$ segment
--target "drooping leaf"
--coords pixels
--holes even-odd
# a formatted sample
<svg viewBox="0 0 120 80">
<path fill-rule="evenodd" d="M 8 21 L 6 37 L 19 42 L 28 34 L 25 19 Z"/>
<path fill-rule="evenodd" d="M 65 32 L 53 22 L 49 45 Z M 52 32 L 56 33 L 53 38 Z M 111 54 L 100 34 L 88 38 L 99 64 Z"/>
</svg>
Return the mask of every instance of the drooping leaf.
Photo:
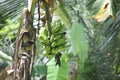
<svg viewBox="0 0 120 80">
<path fill-rule="evenodd" d="M 87 58 L 88 45 L 87 45 L 84 32 L 83 27 L 85 26 L 81 23 L 73 23 L 71 31 L 71 42 L 72 48 L 74 55 L 80 54 L 81 58 L 83 58 L 83 60 Z"/>
<path fill-rule="evenodd" d="M 55 10 L 55 14 L 59 16 L 59 17 L 65 25 L 66 27 L 70 28 L 71 26 L 70 18 L 68 14 L 63 5 L 60 6 L 56 8 L 58 9 Z"/>
<path fill-rule="evenodd" d="M 12 57 L 10 56 L 9 56 L 1 51 L 0 52 L 0 58 L 2 58 L 9 61 L 12 61 Z"/>
<path fill-rule="evenodd" d="M 47 80 L 68 80 L 68 64 L 63 57 L 62 59 L 61 57 L 61 66 L 59 67 L 60 66 L 55 66 L 55 60 L 53 57 L 50 62 L 46 65 L 48 65 Z"/>
<path fill-rule="evenodd" d="M 98 21 L 99 22 L 104 21 L 108 18 L 106 17 L 113 16 L 111 17 L 115 18 L 112 11 L 112 5 L 111 0 L 105 0 L 103 1 L 102 2 L 102 6 L 101 4 L 100 9 L 97 14 L 96 14 L 92 17 Z"/>
<path fill-rule="evenodd" d="M 81 74 L 83 72 L 84 68 L 84 63 L 88 56 L 88 46 L 85 38 L 84 29 L 83 30 L 84 25 L 81 23 L 73 23 L 71 31 L 71 40 L 72 50 L 75 56 L 78 55 L 79 56 L 79 60 L 77 60 L 77 61 L 79 65 L 79 71 L 77 71 Z M 79 79 L 83 80 L 82 79 L 81 75 L 78 75 L 77 80 L 81 80 Z"/>
</svg>

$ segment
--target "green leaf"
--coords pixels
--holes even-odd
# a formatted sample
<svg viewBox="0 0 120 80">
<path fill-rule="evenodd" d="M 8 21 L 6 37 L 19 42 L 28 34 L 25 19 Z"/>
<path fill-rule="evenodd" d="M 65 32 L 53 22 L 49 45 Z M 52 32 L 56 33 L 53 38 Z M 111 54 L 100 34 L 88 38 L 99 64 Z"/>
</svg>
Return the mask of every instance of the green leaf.
<svg viewBox="0 0 120 80">
<path fill-rule="evenodd" d="M 70 18 L 68 14 L 63 5 L 59 6 L 55 11 L 55 14 L 59 16 L 61 20 L 65 25 L 66 27 L 70 28 L 71 27 Z"/>
<path fill-rule="evenodd" d="M 61 58 L 61 66 L 59 67 L 60 66 L 55 66 L 55 60 L 53 57 L 50 62 L 48 64 L 48 70 L 47 75 L 48 73 L 47 78 L 47 80 L 68 80 L 68 64 L 65 59 L 66 58 Z"/>
<path fill-rule="evenodd" d="M 38 75 L 47 75 L 47 66 L 42 64 L 38 65 L 35 65 L 33 69 L 34 69 L 34 72 Z"/>
<path fill-rule="evenodd" d="M 84 25 L 81 23 L 73 23 L 71 31 L 71 40 L 72 50 L 75 56 L 76 55 L 79 53 L 81 58 L 83 58 L 83 60 L 87 58 L 88 55 L 87 54 L 88 50 L 88 46 L 85 38 L 84 30 L 83 29 Z"/>
<path fill-rule="evenodd" d="M 74 56 L 78 55 L 79 59 L 77 61 L 79 65 L 79 70 L 77 71 L 81 74 L 84 70 L 84 63 L 88 56 L 88 46 L 85 38 L 84 29 L 83 30 L 84 25 L 81 23 L 73 23 L 71 30 L 71 40 L 70 38 L 71 41 L 72 49 Z M 78 75 L 77 80 L 81 80 L 79 79 L 83 80 L 82 79 L 81 75 Z"/>
</svg>

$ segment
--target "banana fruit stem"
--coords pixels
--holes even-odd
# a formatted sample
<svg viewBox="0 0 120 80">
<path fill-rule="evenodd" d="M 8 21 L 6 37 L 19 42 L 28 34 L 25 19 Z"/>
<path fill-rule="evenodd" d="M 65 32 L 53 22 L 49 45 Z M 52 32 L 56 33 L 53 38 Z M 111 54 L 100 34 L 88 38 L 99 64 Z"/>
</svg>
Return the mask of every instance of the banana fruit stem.
<svg viewBox="0 0 120 80">
<path fill-rule="evenodd" d="M 48 34 L 50 38 L 52 33 L 51 28 L 51 20 L 49 11 L 49 7 L 47 3 L 46 2 L 45 0 L 44 2 L 46 14 L 47 24 Z"/>
</svg>

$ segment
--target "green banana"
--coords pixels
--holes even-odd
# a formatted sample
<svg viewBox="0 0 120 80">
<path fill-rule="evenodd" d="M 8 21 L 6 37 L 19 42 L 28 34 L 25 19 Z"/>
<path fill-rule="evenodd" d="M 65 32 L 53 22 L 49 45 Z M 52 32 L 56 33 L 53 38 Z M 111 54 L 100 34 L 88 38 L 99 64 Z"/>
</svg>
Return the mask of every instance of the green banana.
<svg viewBox="0 0 120 80">
<path fill-rule="evenodd" d="M 66 43 L 66 39 L 62 38 L 57 41 L 56 42 L 56 46 L 61 45 L 65 43 Z"/>
<path fill-rule="evenodd" d="M 55 38 L 55 36 L 53 35 L 51 35 L 50 40 L 51 43 L 54 42 Z"/>
<path fill-rule="evenodd" d="M 50 40 L 46 37 L 45 41 L 48 45 L 52 45 L 51 44 Z"/>
<path fill-rule="evenodd" d="M 48 36 L 48 32 L 46 28 L 44 30 L 44 35 L 47 36 Z"/>
<path fill-rule="evenodd" d="M 50 52 L 51 51 L 51 47 L 50 46 L 46 46 L 45 48 L 46 52 Z"/>
<path fill-rule="evenodd" d="M 60 29 L 60 26 L 55 26 L 52 31 L 52 34 L 56 34 Z"/>
<path fill-rule="evenodd" d="M 45 42 L 41 42 L 41 45 L 46 46 L 47 46 L 50 45 Z"/>
<path fill-rule="evenodd" d="M 39 37 L 40 41 L 45 42 L 45 37 L 41 36 Z"/>
<path fill-rule="evenodd" d="M 63 46 L 59 46 L 57 47 L 60 52 L 66 48 Z"/>
<path fill-rule="evenodd" d="M 49 38 L 44 39 L 41 35 L 40 40 L 40 41 L 43 46 L 47 46 L 51 45 L 50 40 L 47 39 Z"/>
<path fill-rule="evenodd" d="M 58 32 L 56 33 L 58 34 L 63 32 L 63 25 L 60 24 L 60 28 Z"/>
<path fill-rule="evenodd" d="M 53 43 L 54 41 L 58 41 L 60 39 L 64 37 L 65 36 L 59 35 L 52 35 L 50 39 L 50 42 Z"/>
<path fill-rule="evenodd" d="M 55 36 L 59 35 L 64 36 L 66 35 L 66 32 L 62 32 L 54 34 Z"/>
<path fill-rule="evenodd" d="M 51 55 L 53 54 L 51 52 L 47 52 L 46 50 L 42 53 L 46 56 Z"/>
<path fill-rule="evenodd" d="M 64 36 L 60 35 L 54 35 L 55 40 L 54 38 L 55 42 L 56 41 L 62 38 Z"/>
<path fill-rule="evenodd" d="M 60 40 L 53 42 L 51 45 L 53 48 L 57 46 L 65 46 L 67 42 L 65 39 L 60 39 Z"/>
<path fill-rule="evenodd" d="M 55 34 L 61 33 L 63 30 L 63 26 L 60 22 L 59 20 L 55 23 L 57 24 L 52 25 L 54 26 L 52 30 L 52 33 Z"/>
<path fill-rule="evenodd" d="M 56 45 L 56 42 L 54 42 L 50 45 L 53 47 L 57 46 Z"/>
<path fill-rule="evenodd" d="M 60 52 L 66 48 L 63 46 L 60 46 L 52 48 L 51 52 L 52 50 L 52 54 L 58 54 L 56 53 Z"/>
<path fill-rule="evenodd" d="M 43 32 L 44 32 L 44 35 L 40 36 L 40 39 L 41 43 L 44 47 L 43 48 L 46 56 L 49 57 L 55 56 L 58 52 L 60 52 L 66 48 L 66 43 L 67 43 L 65 35 L 65 31 L 64 33 L 63 30 L 64 27 L 61 23 L 59 19 L 58 21 L 54 22 L 56 23 L 52 25 L 52 32 L 51 36 L 48 36 L 48 32 L 46 28 L 45 28 Z M 48 38 L 49 37 L 51 38 Z"/>
<path fill-rule="evenodd" d="M 52 48 L 52 50 L 51 50 L 53 54 L 57 54 L 59 51 L 60 50 L 56 47 L 57 48 Z"/>
</svg>

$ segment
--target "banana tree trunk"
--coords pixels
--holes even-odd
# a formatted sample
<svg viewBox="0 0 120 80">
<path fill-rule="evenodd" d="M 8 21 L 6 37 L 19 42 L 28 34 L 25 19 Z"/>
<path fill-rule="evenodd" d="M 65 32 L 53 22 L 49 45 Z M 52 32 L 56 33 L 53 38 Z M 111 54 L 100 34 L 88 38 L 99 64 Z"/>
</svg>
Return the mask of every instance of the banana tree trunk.
<svg viewBox="0 0 120 80">
<path fill-rule="evenodd" d="M 14 54 L 16 55 L 14 61 L 15 59 L 14 63 L 15 61 L 14 69 L 15 67 L 14 76 L 14 80 L 30 80 L 31 78 L 31 74 L 34 61 L 35 54 L 36 50 L 35 44 L 36 36 L 36 30 L 33 26 L 33 16 L 35 5 L 37 1 L 38 0 L 28 0 L 29 4 L 28 3 L 28 8 L 22 11 L 26 11 L 24 12 L 26 17 L 25 18 L 25 26 L 24 31 L 20 32 L 22 34 L 18 35 L 19 42 L 18 40 L 18 42 L 19 46 L 16 47 L 18 51 L 15 52 L 19 52 Z M 20 56 L 17 55 L 20 54 Z M 21 23 L 20 25 L 22 25 Z"/>
</svg>

